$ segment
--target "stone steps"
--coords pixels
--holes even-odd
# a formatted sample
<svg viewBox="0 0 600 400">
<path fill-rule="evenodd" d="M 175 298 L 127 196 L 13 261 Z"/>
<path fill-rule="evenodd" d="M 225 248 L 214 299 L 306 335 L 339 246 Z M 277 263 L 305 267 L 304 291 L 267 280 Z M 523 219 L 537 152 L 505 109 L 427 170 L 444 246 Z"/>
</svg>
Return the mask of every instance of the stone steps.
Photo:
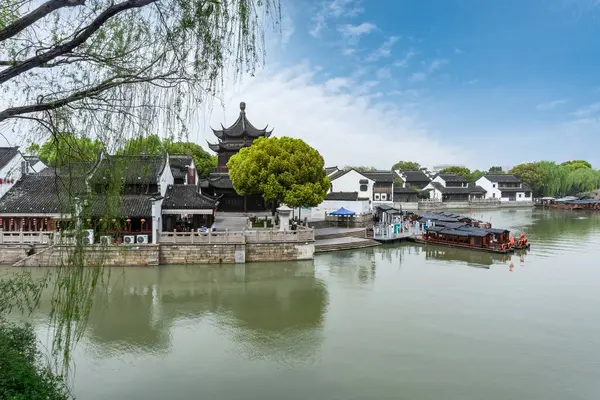
<svg viewBox="0 0 600 400">
<path fill-rule="evenodd" d="M 370 239 L 366 239 L 362 241 L 355 241 L 351 242 L 334 244 L 324 245 L 315 245 L 315 254 L 320 253 L 338 251 L 358 249 L 373 247 L 381 245 L 379 242 Z"/>
</svg>

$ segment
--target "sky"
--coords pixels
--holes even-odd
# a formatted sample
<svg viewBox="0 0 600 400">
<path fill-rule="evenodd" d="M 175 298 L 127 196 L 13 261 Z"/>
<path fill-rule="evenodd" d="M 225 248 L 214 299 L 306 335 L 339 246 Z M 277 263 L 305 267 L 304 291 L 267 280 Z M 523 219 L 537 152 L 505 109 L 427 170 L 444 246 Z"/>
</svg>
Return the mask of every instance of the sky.
<svg viewBox="0 0 600 400">
<path fill-rule="evenodd" d="M 206 141 L 216 141 L 210 128 L 233 123 L 239 114 L 239 102 L 247 102 L 247 117 L 256 127 L 274 127 L 274 136 L 290 136 L 302 139 L 321 152 L 327 166 L 366 165 L 388 170 L 398 160 L 412 160 L 429 167 L 441 164 L 457 164 L 485 170 L 493 165 L 507 166 L 544 159 L 558 161 L 584 158 L 600 169 L 600 0 L 282 0 L 283 15 L 279 30 L 267 26 L 265 64 L 252 76 L 229 82 L 212 106 L 200 106 L 194 120 L 190 122 L 190 139 L 207 148 Z"/>
<path fill-rule="evenodd" d="M 255 76 L 227 87 L 221 98 L 224 109 L 217 105 L 191 138 L 202 144 L 214 138 L 209 128 L 230 124 L 238 117 L 240 100 L 247 103 L 247 116 L 254 125 L 275 127 L 274 135 L 301 138 L 320 151 L 328 166 L 369 165 L 386 170 L 398 160 L 413 160 L 430 167 L 439 164 L 457 164 L 486 169 L 493 165 L 507 166 L 544 159 L 562 162 L 571 159 L 585 159 L 600 168 L 600 0 L 514 0 L 492 1 L 470 0 L 296 0 L 285 4 L 281 31 L 268 31 L 266 64 Z"/>
</svg>

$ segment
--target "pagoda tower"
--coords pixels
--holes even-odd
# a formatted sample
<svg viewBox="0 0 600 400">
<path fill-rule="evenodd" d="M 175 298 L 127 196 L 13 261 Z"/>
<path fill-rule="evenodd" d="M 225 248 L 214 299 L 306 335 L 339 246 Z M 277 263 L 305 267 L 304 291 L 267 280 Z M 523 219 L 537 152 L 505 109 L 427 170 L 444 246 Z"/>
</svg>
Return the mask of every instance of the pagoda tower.
<svg viewBox="0 0 600 400">
<path fill-rule="evenodd" d="M 218 161 L 217 172 L 227 172 L 227 163 L 231 157 L 239 152 L 242 148 L 251 146 L 254 141 L 260 137 L 270 137 L 274 129 L 267 130 L 268 125 L 261 129 L 254 127 L 247 118 L 245 110 L 246 106 L 246 102 L 240 102 L 240 113 L 238 118 L 230 127 L 226 128 L 221 124 L 221 130 L 216 130 L 211 128 L 218 141 L 217 143 L 211 143 L 207 141 L 209 148 L 218 154 Z"/>
</svg>

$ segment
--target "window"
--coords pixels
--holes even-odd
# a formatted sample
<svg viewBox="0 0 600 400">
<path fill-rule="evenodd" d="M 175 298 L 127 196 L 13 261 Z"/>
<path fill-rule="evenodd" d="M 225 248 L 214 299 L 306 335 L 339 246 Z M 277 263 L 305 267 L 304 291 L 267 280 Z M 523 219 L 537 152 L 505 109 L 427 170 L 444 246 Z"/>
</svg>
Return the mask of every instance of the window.
<svg viewBox="0 0 600 400">
<path fill-rule="evenodd" d="M 492 198 L 495 198 L 496 197 L 496 193 L 493 193 L 492 196 Z"/>
<path fill-rule="evenodd" d="M 380 195 L 379 193 L 375 193 L 374 196 L 374 200 L 380 200 Z"/>
<path fill-rule="evenodd" d="M 386 193 L 382 193 L 380 196 L 381 201 L 386 201 L 387 199 L 387 195 Z"/>
<path fill-rule="evenodd" d="M 496 184 L 494 182 L 493 187 L 494 188 L 496 188 Z"/>
<path fill-rule="evenodd" d="M 520 199 L 522 197 L 522 193 L 519 193 L 518 196 Z"/>
<path fill-rule="evenodd" d="M 360 187 L 360 191 L 362 192 L 366 192 L 368 189 L 368 185 L 364 184 L 361 184 Z"/>
</svg>

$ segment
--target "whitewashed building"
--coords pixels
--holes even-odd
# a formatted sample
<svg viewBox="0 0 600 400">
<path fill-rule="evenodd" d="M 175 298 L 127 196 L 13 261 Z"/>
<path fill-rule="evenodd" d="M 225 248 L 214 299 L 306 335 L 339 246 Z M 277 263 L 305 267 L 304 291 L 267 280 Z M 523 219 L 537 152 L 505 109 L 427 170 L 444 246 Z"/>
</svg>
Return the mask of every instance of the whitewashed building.
<svg viewBox="0 0 600 400">
<path fill-rule="evenodd" d="M 367 199 L 372 202 L 373 200 L 373 190 L 375 183 L 375 181 L 356 171 L 351 169 L 346 171 L 339 171 L 329 176 L 331 184 L 330 193 L 337 193 L 341 192 L 350 193 L 357 192 L 360 199 Z"/>
<path fill-rule="evenodd" d="M 504 202 L 532 202 L 532 193 L 531 188 L 524 184 L 520 179 L 513 175 L 505 174 L 489 174 L 480 178 L 476 183 L 479 186 L 486 190 L 486 199 L 498 199 Z"/>
<path fill-rule="evenodd" d="M 429 191 L 431 200 L 435 200 L 443 202 L 466 202 L 474 200 L 483 199 L 486 194 L 486 190 L 480 186 L 471 184 L 470 185 L 464 177 L 452 174 L 437 174 L 432 180 L 424 189 Z"/>
</svg>

